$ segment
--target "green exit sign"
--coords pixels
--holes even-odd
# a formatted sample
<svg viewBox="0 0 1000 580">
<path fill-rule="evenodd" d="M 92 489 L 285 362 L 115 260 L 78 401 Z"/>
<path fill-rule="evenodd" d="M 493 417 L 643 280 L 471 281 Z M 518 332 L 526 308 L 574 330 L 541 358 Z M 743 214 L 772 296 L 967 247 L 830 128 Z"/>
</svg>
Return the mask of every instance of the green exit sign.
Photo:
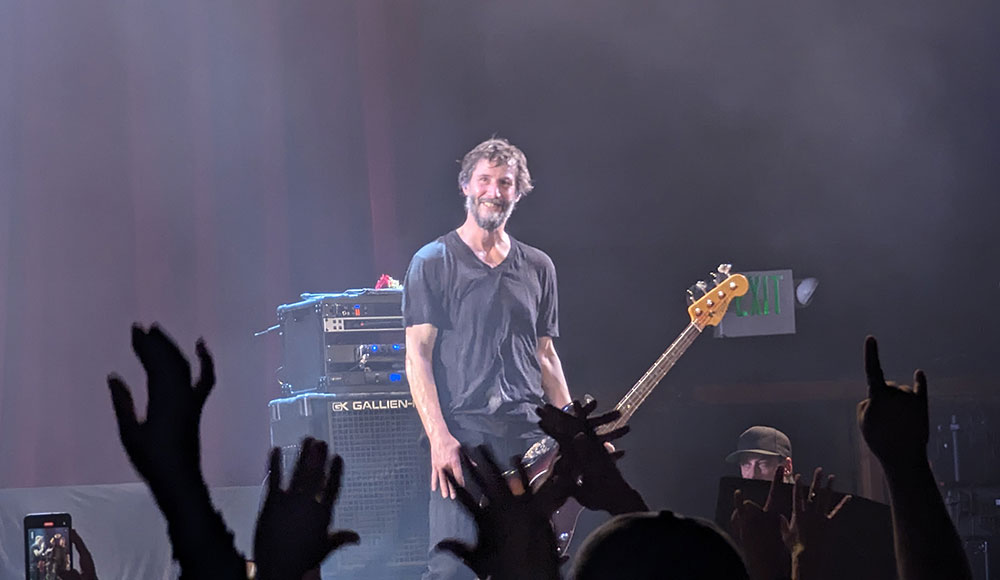
<svg viewBox="0 0 1000 580">
<path fill-rule="evenodd" d="M 748 278 L 749 290 L 744 296 L 733 299 L 725 317 L 716 328 L 715 337 L 734 337 L 791 334 L 795 334 L 795 320 L 794 285 L 792 271 L 788 270 L 748 271 L 741 272 Z"/>
</svg>

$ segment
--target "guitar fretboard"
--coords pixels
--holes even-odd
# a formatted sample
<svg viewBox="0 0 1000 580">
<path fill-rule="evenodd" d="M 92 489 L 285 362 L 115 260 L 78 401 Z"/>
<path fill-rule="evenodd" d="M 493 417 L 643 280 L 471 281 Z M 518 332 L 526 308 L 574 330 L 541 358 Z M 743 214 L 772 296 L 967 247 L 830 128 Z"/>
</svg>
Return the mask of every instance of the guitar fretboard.
<svg viewBox="0 0 1000 580">
<path fill-rule="evenodd" d="M 685 329 L 636 383 L 614 408 L 621 413 L 620 418 L 610 423 L 600 426 L 595 430 L 599 434 L 604 434 L 624 426 L 636 410 L 648 396 L 684 353 L 686 350 L 701 333 L 701 329 L 693 321 Z"/>
</svg>

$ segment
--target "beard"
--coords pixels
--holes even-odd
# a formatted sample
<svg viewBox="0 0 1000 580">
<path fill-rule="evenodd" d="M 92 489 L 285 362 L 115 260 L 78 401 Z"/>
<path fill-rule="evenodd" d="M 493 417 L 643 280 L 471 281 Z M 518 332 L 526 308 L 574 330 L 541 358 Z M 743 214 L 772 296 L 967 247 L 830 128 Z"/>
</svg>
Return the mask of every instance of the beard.
<svg viewBox="0 0 1000 580">
<path fill-rule="evenodd" d="M 513 201 L 507 201 L 501 198 L 496 201 L 499 211 L 492 211 L 492 209 L 487 209 L 488 214 L 484 215 L 479 211 L 483 204 L 479 199 L 472 196 L 465 196 L 465 208 L 467 212 L 472 214 L 478 226 L 488 231 L 495 231 L 505 224 L 514 210 L 516 203 Z"/>
</svg>

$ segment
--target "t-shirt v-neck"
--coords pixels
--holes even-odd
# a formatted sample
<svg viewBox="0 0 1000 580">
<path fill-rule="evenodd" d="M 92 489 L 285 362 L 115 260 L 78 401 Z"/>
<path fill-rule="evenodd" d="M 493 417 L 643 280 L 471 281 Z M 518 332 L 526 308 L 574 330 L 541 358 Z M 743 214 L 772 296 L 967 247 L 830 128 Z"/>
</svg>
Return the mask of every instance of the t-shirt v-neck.
<svg viewBox="0 0 1000 580">
<path fill-rule="evenodd" d="M 510 243 L 510 247 L 507 254 L 503 260 L 495 266 L 491 266 L 479 258 L 471 247 L 464 241 L 456 230 L 451 230 L 445 238 L 446 244 L 461 247 L 456 253 L 465 261 L 469 261 L 476 264 L 481 268 L 487 271 L 499 273 L 511 267 L 510 265 L 516 260 L 517 241 L 508 232 L 508 236 Z"/>
</svg>

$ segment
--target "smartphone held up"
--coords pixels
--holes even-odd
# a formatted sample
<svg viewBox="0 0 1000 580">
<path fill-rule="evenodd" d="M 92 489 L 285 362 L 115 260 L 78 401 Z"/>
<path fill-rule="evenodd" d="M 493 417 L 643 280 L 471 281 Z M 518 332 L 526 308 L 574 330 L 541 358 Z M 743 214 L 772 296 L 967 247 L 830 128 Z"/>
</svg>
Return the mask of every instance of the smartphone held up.
<svg viewBox="0 0 1000 580">
<path fill-rule="evenodd" d="M 70 538 L 72 523 L 70 513 L 35 513 L 24 517 L 25 580 L 57 580 L 59 571 L 70 570 L 73 565 L 72 548 Z"/>
</svg>

